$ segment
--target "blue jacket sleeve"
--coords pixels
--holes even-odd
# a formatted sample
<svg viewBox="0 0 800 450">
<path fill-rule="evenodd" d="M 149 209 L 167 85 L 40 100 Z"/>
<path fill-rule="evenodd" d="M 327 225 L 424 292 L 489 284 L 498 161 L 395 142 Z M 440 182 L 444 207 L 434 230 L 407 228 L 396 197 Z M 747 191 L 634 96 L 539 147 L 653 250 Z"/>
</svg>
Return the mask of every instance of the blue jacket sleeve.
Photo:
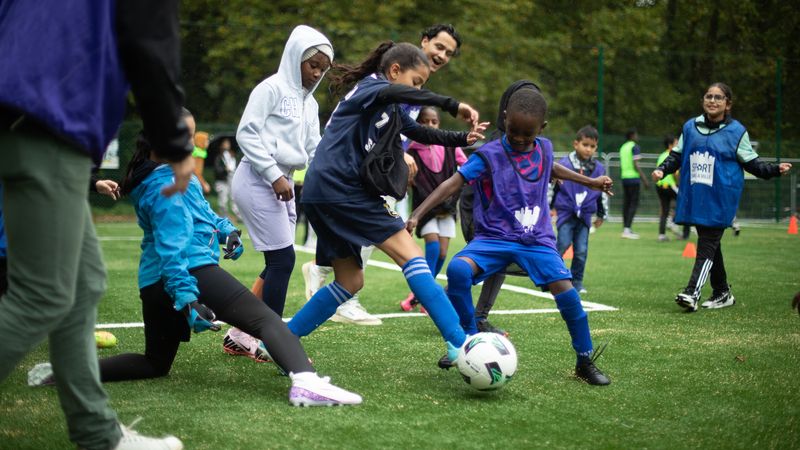
<svg viewBox="0 0 800 450">
<path fill-rule="evenodd" d="M 168 197 L 161 195 L 159 185 L 149 192 L 148 198 L 150 205 L 148 213 L 154 230 L 153 234 L 156 252 L 159 256 L 160 270 L 161 277 L 167 292 L 172 298 L 176 310 L 180 310 L 188 304 L 196 300 L 199 295 L 196 279 L 189 274 L 187 250 L 191 242 L 193 231 L 193 222 L 190 214 L 184 202 L 184 195 L 178 194 Z"/>
</svg>

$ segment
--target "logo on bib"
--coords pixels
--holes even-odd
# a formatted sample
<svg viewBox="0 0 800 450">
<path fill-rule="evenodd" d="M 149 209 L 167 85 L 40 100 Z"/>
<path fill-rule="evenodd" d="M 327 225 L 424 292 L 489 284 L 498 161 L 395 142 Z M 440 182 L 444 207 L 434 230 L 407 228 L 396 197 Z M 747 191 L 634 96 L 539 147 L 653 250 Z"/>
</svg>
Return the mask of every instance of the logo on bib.
<svg viewBox="0 0 800 450">
<path fill-rule="evenodd" d="M 709 152 L 701 153 L 697 152 L 690 155 L 690 183 L 693 184 L 698 183 L 705 184 L 709 186 L 713 186 L 715 157 L 710 155 Z"/>
<path fill-rule="evenodd" d="M 526 207 L 514 212 L 515 217 L 522 226 L 525 232 L 530 232 L 534 227 L 538 221 L 540 214 L 540 208 L 541 207 L 537 206 L 532 209 Z"/>
<path fill-rule="evenodd" d="M 583 191 L 583 192 L 575 194 L 575 201 L 577 208 L 577 216 L 580 217 L 581 207 L 583 202 L 588 195 L 588 191 Z"/>
</svg>

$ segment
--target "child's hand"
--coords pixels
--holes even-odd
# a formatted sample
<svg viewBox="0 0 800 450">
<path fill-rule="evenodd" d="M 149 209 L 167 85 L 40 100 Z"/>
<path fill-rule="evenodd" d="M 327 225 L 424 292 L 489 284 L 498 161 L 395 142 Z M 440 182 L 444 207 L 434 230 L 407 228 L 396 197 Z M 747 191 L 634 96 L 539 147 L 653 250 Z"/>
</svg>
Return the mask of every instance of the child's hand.
<svg viewBox="0 0 800 450">
<path fill-rule="evenodd" d="M 474 144 L 477 140 L 481 139 L 485 139 L 485 137 L 482 133 L 486 130 L 490 122 L 482 122 L 474 125 L 467 137 L 467 143 L 470 145 Z"/>
<path fill-rule="evenodd" d="M 470 125 L 474 130 L 479 124 L 479 115 L 478 111 L 473 108 L 469 105 L 465 103 L 459 103 L 458 112 L 458 117 L 470 124 Z"/>
<path fill-rule="evenodd" d="M 408 231 L 410 235 L 416 227 L 418 223 L 418 219 L 415 218 L 412 213 L 412 216 L 407 220 L 405 228 Z"/>
<path fill-rule="evenodd" d="M 786 173 L 791 169 L 792 165 L 791 163 L 780 163 L 779 166 L 780 174 L 782 175 Z"/>
<path fill-rule="evenodd" d="M 293 188 L 290 182 L 283 176 L 282 176 L 272 183 L 272 186 L 275 193 L 277 199 L 283 201 L 288 201 L 292 200 L 293 196 Z"/>
<path fill-rule="evenodd" d="M 601 226 L 604 222 L 604 220 L 600 218 L 596 218 L 593 224 L 595 228 L 600 228 Z"/>
<path fill-rule="evenodd" d="M 661 180 L 664 176 L 664 175 L 663 171 L 657 169 L 652 172 L 651 176 L 654 182 L 657 182 Z"/>
<path fill-rule="evenodd" d="M 613 180 L 609 177 L 604 175 L 592 179 L 593 183 L 592 184 L 592 188 L 603 192 L 610 196 L 614 196 L 611 190 L 613 186 Z"/>
<path fill-rule="evenodd" d="M 404 153 L 404 159 L 409 169 L 409 183 L 413 180 L 418 170 L 418 168 L 415 160 L 412 156 L 407 153 Z"/>
<path fill-rule="evenodd" d="M 98 193 L 111 197 L 114 200 L 118 200 L 120 197 L 120 187 L 115 181 L 111 180 L 98 180 L 95 185 Z"/>
</svg>

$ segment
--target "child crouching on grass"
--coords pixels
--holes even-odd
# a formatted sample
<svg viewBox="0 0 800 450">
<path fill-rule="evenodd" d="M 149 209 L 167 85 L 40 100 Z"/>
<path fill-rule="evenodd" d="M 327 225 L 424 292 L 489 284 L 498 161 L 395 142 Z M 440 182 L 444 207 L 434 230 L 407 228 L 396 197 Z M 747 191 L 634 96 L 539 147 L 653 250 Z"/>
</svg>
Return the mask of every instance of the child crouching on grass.
<svg viewBox="0 0 800 450">
<path fill-rule="evenodd" d="M 448 282 L 447 294 L 458 314 L 465 334 L 477 333 L 470 287 L 506 268 L 512 261 L 524 269 L 536 285 L 547 287 L 554 295 L 556 304 L 567 325 L 577 357 L 575 376 L 593 385 L 607 385 L 611 381 L 594 365 L 593 349 L 587 316 L 581 305 L 579 295 L 572 285 L 570 272 L 556 250 L 554 233 L 548 216 L 547 192 L 551 176 L 580 183 L 609 193 L 613 181 L 605 175 L 592 179 L 553 163 L 552 142 L 537 135 L 546 127 L 547 104 L 542 94 L 533 89 L 520 89 L 511 96 L 507 109 L 505 134 L 501 139 L 484 145 L 451 177 L 434 191 L 412 214 L 407 223 L 407 230 L 412 231 L 427 212 L 459 190 L 465 181 L 474 181 L 476 187 L 474 208 L 475 238 L 451 260 L 447 270 Z M 445 355 L 440 362 L 440 368 L 453 364 Z"/>
</svg>

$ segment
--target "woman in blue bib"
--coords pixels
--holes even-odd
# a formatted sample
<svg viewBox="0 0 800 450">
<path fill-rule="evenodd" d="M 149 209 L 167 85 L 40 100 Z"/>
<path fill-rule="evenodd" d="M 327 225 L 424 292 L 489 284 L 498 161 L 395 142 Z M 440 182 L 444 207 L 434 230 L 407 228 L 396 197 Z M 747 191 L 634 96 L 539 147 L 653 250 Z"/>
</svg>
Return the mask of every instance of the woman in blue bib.
<svg viewBox="0 0 800 450">
<path fill-rule="evenodd" d="M 677 146 L 673 148 L 670 154 L 651 174 L 655 182 L 680 169 L 680 184 L 675 223 L 695 225 L 698 235 L 696 260 L 687 287 L 674 298 L 677 304 L 690 312 L 697 311 L 702 288 L 709 279 L 713 290 L 712 296 L 702 303 L 703 308 L 715 309 L 735 305 L 735 300 L 728 284 L 721 248 L 721 239 L 725 229 L 731 226 L 737 210 L 743 187 L 743 169 L 760 178 L 767 179 L 784 174 L 790 170 L 791 163 L 774 164 L 761 161 L 752 147 L 748 133 L 743 125 L 731 117 L 732 99 L 732 89 L 724 83 L 717 82 L 710 85 L 702 99 L 704 114 L 689 120 L 685 123 Z"/>
</svg>

